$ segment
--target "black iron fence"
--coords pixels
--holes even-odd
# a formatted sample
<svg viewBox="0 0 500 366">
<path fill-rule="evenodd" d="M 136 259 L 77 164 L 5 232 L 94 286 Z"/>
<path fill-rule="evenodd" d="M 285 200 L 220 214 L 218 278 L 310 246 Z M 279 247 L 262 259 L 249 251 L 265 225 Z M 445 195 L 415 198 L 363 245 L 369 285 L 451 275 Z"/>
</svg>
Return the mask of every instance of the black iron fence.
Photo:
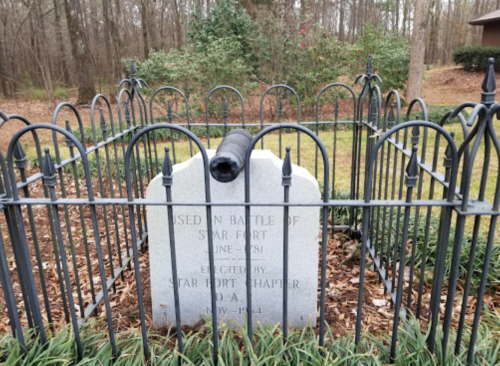
<svg viewBox="0 0 500 366">
<path fill-rule="evenodd" d="M 457 353 L 463 342 L 469 342 L 468 362 L 474 363 L 474 348 L 488 283 L 488 271 L 495 242 L 500 200 L 499 158 L 500 146 L 494 123 L 500 116 L 500 106 L 494 99 L 496 86 L 492 59 L 483 83 L 480 104 L 468 102 L 445 114 L 440 121 L 429 121 L 426 103 L 422 99 L 411 100 L 404 118 L 399 93 L 395 89 L 384 97 L 377 85 L 382 80 L 373 73 L 369 58 L 366 74 L 357 78 L 363 89 L 357 94 L 348 84 L 334 83 L 326 86 L 317 94 L 316 121 L 302 121 L 300 101 L 296 92 L 287 85 L 275 85 L 265 91 L 260 102 L 260 123 L 246 122 L 244 97 L 233 87 L 221 86 L 211 90 L 205 101 L 205 123 L 192 123 L 188 99 L 179 89 L 164 86 L 150 95 L 149 108 L 139 89 L 145 81 L 136 78 L 133 63 L 130 77 L 119 84 L 129 86 L 119 92 L 116 120 L 111 105 L 105 96 L 97 94 L 90 108 L 90 131 L 73 105 L 64 102 L 55 109 L 51 124 L 32 124 L 21 115 L 0 113 L 0 128 L 17 121 L 25 125 L 14 134 L 5 155 L 0 153 L 1 180 L 0 276 L 10 325 L 15 336 L 24 345 L 23 326 L 35 328 L 43 341 L 47 341 L 47 328 L 54 332 L 61 322 L 71 323 L 80 356 L 82 352 L 79 331 L 86 319 L 102 312 L 106 318 L 112 350 L 116 354 L 112 306 L 109 295 L 127 271 L 134 271 L 145 358 L 149 357 L 147 334 L 148 329 L 139 259 L 148 239 L 147 205 L 164 205 L 171 215 L 174 206 L 202 206 L 206 210 L 211 306 L 216 310 L 212 208 L 228 204 L 211 200 L 209 164 L 206 149 L 214 144 L 213 130 L 222 128 L 224 134 L 231 128 L 239 127 L 257 132 L 246 154 L 247 168 L 253 149 L 265 149 L 269 140 L 277 137 L 279 156 L 284 157 L 283 178 L 283 204 L 253 203 L 250 194 L 250 169 L 245 169 L 245 195 L 240 202 L 229 205 L 245 208 L 245 268 L 251 268 L 251 212 L 255 206 L 281 207 L 286 218 L 290 207 L 311 206 L 321 209 L 321 252 L 319 298 L 319 346 L 325 343 L 325 303 L 327 283 L 327 242 L 335 230 L 349 230 L 360 238 L 361 252 L 355 339 L 359 342 L 364 318 L 363 295 L 366 271 L 377 271 L 393 310 L 391 357 L 394 358 L 400 318 L 414 313 L 416 318 L 429 323 L 428 348 L 432 353 L 439 341 L 446 352 L 454 312 L 459 305 L 455 348 Z M 204 164 L 205 203 L 178 202 L 172 194 L 172 165 L 194 154 L 200 151 Z M 289 203 L 292 153 L 298 165 L 304 165 L 305 154 L 314 155 L 308 166 L 321 182 L 322 201 L 298 204 Z M 283 122 L 284 101 L 280 93 L 277 104 L 278 123 L 265 123 L 263 102 L 276 90 L 286 91 L 292 96 L 288 104 L 296 110 L 296 123 Z M 222 123 L 212 123 L 209 112 L 210 98 L 221 92 L 235 93 L 240 122 L 228 122 L 229 108 L 226 99 L 222 99 Z M 167 200 L 163 202 L 145 199 L 145 187 L 158 174 L 163 174 Z M 320 120 L 322 95 L 332 90 L 341 90 L 343 98 L 335 97 L 332 120 Z M 288 279 L 288 223 L 283 221 L 283 282 Z M 252 339 L 252 287 L 246 286 L 247 335 Z M 484 252 L 479 284 L 471 289 L 479 245 Z M 461 143 L 455 143 L 455 134 L 447 132 L 448 118 L 458 118 L 462 134 Z M 217 311 L 212 311 L 214 363 L 218 356 Z M 338 199 L 339 175 L 349 174 L 346 199 Z M 177 328 L 181 328 L 178 281 L 173 280 Z M 275 294 L 283 303 L 283 324 L 287 324 L 288 299 L 287 286 L 283 286 L 283 294 Z M 341 128 L 351 136 L 349 150 L 340 149 L 338 135 Z M 74 134 L 68 121 L 60 127 L 60 113 L 74 114 L 77 123 Z M 175 252 L 175 224 L 169 219 L 169 248 Z M 296 147 L 283 149 L 283 137 L 296 134 Z M 182 118 L 173 113 L 172 96 L 179 97 Z M 164 107 L 164 123 L 157 123 L 155 102 Z M 328 152 L 320 132 L 329 130 L 332 151 Z M 340 103 L 349 106 L 353 117 L 339 116 Z M 313 139 L 312 154 L 303 152 L 305 139 Z M 339 223 L 338 208 L 347 211 L 347 223 Z M 348 171 L 339 171 L 339 162 L 347 158 L 350 166 Z M 463 249 L 464 234 L 472 231 L 467 251 Z M 471 295 L 475 302 L 473 317 L 467 316 Z M 182 332 L 178 332 L 178 349 L 182 353 L 183 341 Z M 463 339 L 465 326 L 471 326 L 470 339 Z M 177 276 L 175 255 L 172 255 L 172 276 Z M 430 302 L 423 298 L 424 290 L 431 286 Z M 443 327 L 443 338 L 435 339 L 438 325 Z M 54 148 L 42 151 L 41 138 Z M 465 107 L 473 109 L 466 119 L 461 113 Z M 246 284 L 251 283 L 252 273 L 246 270 Z M 486 241 L 480 241 L 481 232 L 486 232 Z M 460 272 L 465 257 L 466 268 Z M 421 115 L 414 118 L 416 108 Z"/>
</svg>

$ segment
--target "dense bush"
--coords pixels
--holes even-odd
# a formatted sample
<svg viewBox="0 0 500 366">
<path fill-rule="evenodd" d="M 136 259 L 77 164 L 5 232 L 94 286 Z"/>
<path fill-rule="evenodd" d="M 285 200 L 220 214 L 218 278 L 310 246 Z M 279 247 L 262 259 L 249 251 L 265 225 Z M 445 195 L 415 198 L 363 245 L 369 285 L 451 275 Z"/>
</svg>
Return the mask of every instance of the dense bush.
<svg viewBox="0 0 500 366">
<path fill-rule="evenodd" d="M 453 61 L 457 64 L 462 65 L 464 69 L 468 71 L 472 71 L 485 70 L 488 63 L 488 59 L 492 57 L 495 59 L 495 69 L 500 72 L 500 47 L 480 45 L 481 46 L 468 46 L 460 47 L 454 50 L 453 55 Z"/>
<path fill-rule="evenodd" d="M 152 86 L 169 85 L 180 88 L 187 96 L 198 95 L 203 97 L 214 87 L 219 85 L 228 84 L 243 90 L 249 87 L 251 72 L 250 68 L 241 56 L 241 45 L 235 37 L 217 38 L 210 36 L 210 45 L 203 51 L 196 51 L 193 45 L 186 46 L 180 50 L 172 49 L 167 53 L 163 50 L 150 52 L 148 60 L 137 63 L 138 75 L 148 81 Z"/>
<path fill-rule="evenodd" d="M 357 41 L 356 46 L 363 51 L 363 61 L 368 53 L 372 55 L 374 71 L 382 78 L 383 82 L 380 86 L 383 93 L 393 89 L 404 90 L 407 79 L 410 57 L 410 46 L 407 39 L 399 36 L 395 33 L 391 33 L 382 28 L 376 28 L 370 25 L 365 28 L 364 34 Z"/>
<path fill-rule="evenodd" d="M 252 43 L 256 34 L 256 26 L 242 7 L 235 7 L 233 0 L 219 0 L 216 6 L 213 6 L 208 14 L 204 14 L 199 6 L 192 16 L 189 23 L 188 35 L 190 40 L 195 46 L 196 52 L 203 53 L 208 52 L 214 39 L 218 39 L 229 38 L 236 42 L 240 45 L 239 50 L 240 56 L 246 61 L 251 63 L 254 69 L 257 65 Z"/>
<path fill-rule="evenodd" d="M 209 90 L 218 85 L 232 85 L 242 92 L 247 92 L 255 87 L 259 82 L 267 85 L 281 83 L 289 85 L 297 91 L 304 107 L 314 107 L 319 90 L 329 83 L 338 81 L 342 75 L 352 82 L 356 75 L 363 72 L 368 54 L 372 52 L 374 69 L 383 79 L 382 91 L 404 88 L 408 74 L 409 52 L 408 40 L 375 27 L 367 27 L 363 36 L 354 44 L 339 41 L 328 28 L 312 25 L 293 34 L 285 32 L 286 25 L 278 15 L 254 20 L 247 15 L 243 7 L 237 8 L 231 0 L 223 0 L 213 6 L 207 15 L 197 10 L 191 19 L 188 32 L 190 43 L 179 50 L 173 49 L 168 52 L 162 50 L 151 52 L 148 59 L 137 64 L 138 74 L 153 86 L 171 85 L 179 88 L 192 98 L 203 98 Z M 295 103 L 292 97 L 289 102 Z"/>
<path fill-rule="evenodd" d="M 285 82 L 297 91 L 303 105 L 311 107 L 315 105 L 318 92 L 327 84 L 337 81 L 341 75 L 350 75 L 353 69 L 352 67 L 355 63 L 359 56 L 360 51 L 357 47 L 344 42 L 340 42 L 328 29 L 321 27 L 309 29 L 304 29 L 297 41 L 284 50 L 284 73 L 283 77 Z"/>
</svg>

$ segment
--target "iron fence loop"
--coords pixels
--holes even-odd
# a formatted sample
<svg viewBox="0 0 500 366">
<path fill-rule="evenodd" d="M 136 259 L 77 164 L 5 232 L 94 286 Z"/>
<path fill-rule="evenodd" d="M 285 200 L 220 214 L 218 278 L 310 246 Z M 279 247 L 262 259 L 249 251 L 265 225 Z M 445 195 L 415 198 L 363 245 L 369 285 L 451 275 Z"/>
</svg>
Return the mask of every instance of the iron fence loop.
<svg viewBox="0 0 500 366">
<path fill-rule="evenodd" d="M 263 103 L 266 96 L 269 92 L 275 89 L 283 89 L 292 93 L 294 96 L 297 103 L 297 124 L 301 125 L 300 124 L 301 120 L 301 106 L 300 99 L 296 91 L 291 87 L 287 85 L 283 84 L 276 84 L 269 87 L 262 93 L 260 101 L 260 121 L 261 125 L 260 128 L 261 133 L 264 129 L 264 108 Z M 300 134 L 297 130 L 297 165 L 301 166 L 300 165 Z M 261 149 L 264 149 L 264 138 L 261 141 Z M 280 134 L 281 134 L 281 129 L 279 130 Z M 281 152 L 281 146 L 280 148 L 280 154 Z"/>
<path fill-rule="evenodd" d="M 288 123 L 271 126 L 259 132 L 251 141 L 246 152 L 245 161 L 245 203 L 251 203 L 250 188 L 250 184 L 251 168 L 250 161 L 251 155 L 258 141 L 263 139 L 265 135 L 282 128 L 296 130 L 304 133 L 309 136 L 320 149 L 323 161 L 323 169 L 324 173 L 323 184 L 323 202 L 329 202 L 329 165 L 328 154 L 322 142 L 316 134 L 305 127 L 297 124 Z M 319 346 L 324 346 L 326 299 L 326 259 L 328 235 L 327 231 L 328 225 L 328 208 L 325 204 L 322 209 L 323 214 L 322 219 L 322 228 L 321 250 L 322 254 L 321 267 L 321 277 L 320 314 Z M 252 279 L 251 275 L 251 271 L 246 271 L 247 321 L 247 334 L 250 341 L 253 341 L 252 304 L 252 292 L 250 284 Z M 251 268 L 251 224 L 250 220 L 251 208 L 249 205 L 245 205 L 245 260 L 246 268 Z M 285 172 L 288 173 L 291 169 L 287 165 Z M 284 328 L 287 325 L 283 324 Z"/>
</svg>

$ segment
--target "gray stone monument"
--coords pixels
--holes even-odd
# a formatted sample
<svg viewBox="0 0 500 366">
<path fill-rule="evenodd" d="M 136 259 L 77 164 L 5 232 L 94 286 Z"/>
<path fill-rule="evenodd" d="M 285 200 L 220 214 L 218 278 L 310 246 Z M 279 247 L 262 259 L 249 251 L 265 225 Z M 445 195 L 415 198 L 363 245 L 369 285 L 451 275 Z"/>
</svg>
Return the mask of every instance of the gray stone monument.
<svg viewBox="0 0 500 366">
<path fill-rule="evenodd" d="M 251 275 L 253 323 L 275 324 L 282 321 L 283 263 L 283 207 L 251 207 L 251 246 L 252 258 Z M 206 212 L 204 206 L 173 206 L 181 317 L 182 325 L 194 326 L 204 314 L 211 315 L 211 307 Z M 232 320 L 244 326 L 246 309 L 245 207 L 218 206 L 213 208 L 213 229 L 218 321 L 225 322 Z M 291 207 L 289 215 L 289 301 L 289 322 L 292 327 L 301 327 L 316 323 L 318 279 L 319 225 L 320 208 L 316 207 Z M 147 206 L 153 321 L 155 327 L 175 325 L 175 314 L 167 212 L 167 206 Z M 255 203 L 283 203 L 282 170 L 283 162 L 268 150 L 254 150 L 251 159 L 251 201 Z M 172 202 L 205 202 L 205 195 L 202 157 L 199 153 L 189 160 L 173 167 Z M 292 169 L 292 185 L 290 189 L 290 203 L 320 202 L 320 193 L 317 181 L 306 169 L 294 165 Z M 218 182 L 211 177 L 211 188 L 212 202 L 244 203 L 244 170 L 234 181 L 227 183 Z M 151 181 L 147 189 L 146 198 L 166 203 L 166 195 L 161 173 Z M 215 154 L 215 150 L 207 150 L 209 160 Z"/>
</svg>

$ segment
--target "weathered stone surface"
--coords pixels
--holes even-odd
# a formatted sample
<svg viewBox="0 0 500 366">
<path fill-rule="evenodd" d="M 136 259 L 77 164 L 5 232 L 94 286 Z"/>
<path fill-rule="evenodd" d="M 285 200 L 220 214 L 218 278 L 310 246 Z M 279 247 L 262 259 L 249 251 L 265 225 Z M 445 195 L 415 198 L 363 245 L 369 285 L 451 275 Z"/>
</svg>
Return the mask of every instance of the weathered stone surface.
<svg viewBox="0 0 500 366">
<path fill-rule="evenodd" d="M 204 314 L 211 315 L 209 269 L 206 215 L 206 207 L 186 206 L 173 206 L 174 225 L 182 325 L 194 326 Z M 283 207 L 251 207 L 252 253 L 252 290 L 254 323 L 277 323 L 282 321 Z M 219 321 L 233 320 L 241 324 L 245 322 L 246 305 L 245 230 L 245 207 L 213 207 L 213 226 L 217 296 L 217 309 Z M 289 323 L 294 327 L 302 327 L 310 323 L 315 324 L 317 311 L 319 207 L 291 207 L 289 217 Z M 147 206 L 152 304 L 154 327 L 160 327 L 175 324 L 175 315 L 167 211 L 167 206 Z M 255 150 L 252 154 L 251 165 L 251 201 L 258 203 L 283 203 L 284 191 L 281 185 L 283 162 L 270 151 Z M 188 161 L 174 166 L 172 196 L 173 202 L 204 202 L 205 196 L 202 157 L 198 154 Z M 317 182 L 308 171 L 293 165 L 290 202 L 320 202 L 320 194 Z M 233 182 L 221 183 L 211 178 L 211 188 L 212 202 L 240 203 L 244 201 L 244 170 Z M 161 174 L 150 181 L 145 198 L 166 203 L 166 196 Z M 208 150 L 209 159 L 214 155 L 215 150 Z"/>
</svg>

